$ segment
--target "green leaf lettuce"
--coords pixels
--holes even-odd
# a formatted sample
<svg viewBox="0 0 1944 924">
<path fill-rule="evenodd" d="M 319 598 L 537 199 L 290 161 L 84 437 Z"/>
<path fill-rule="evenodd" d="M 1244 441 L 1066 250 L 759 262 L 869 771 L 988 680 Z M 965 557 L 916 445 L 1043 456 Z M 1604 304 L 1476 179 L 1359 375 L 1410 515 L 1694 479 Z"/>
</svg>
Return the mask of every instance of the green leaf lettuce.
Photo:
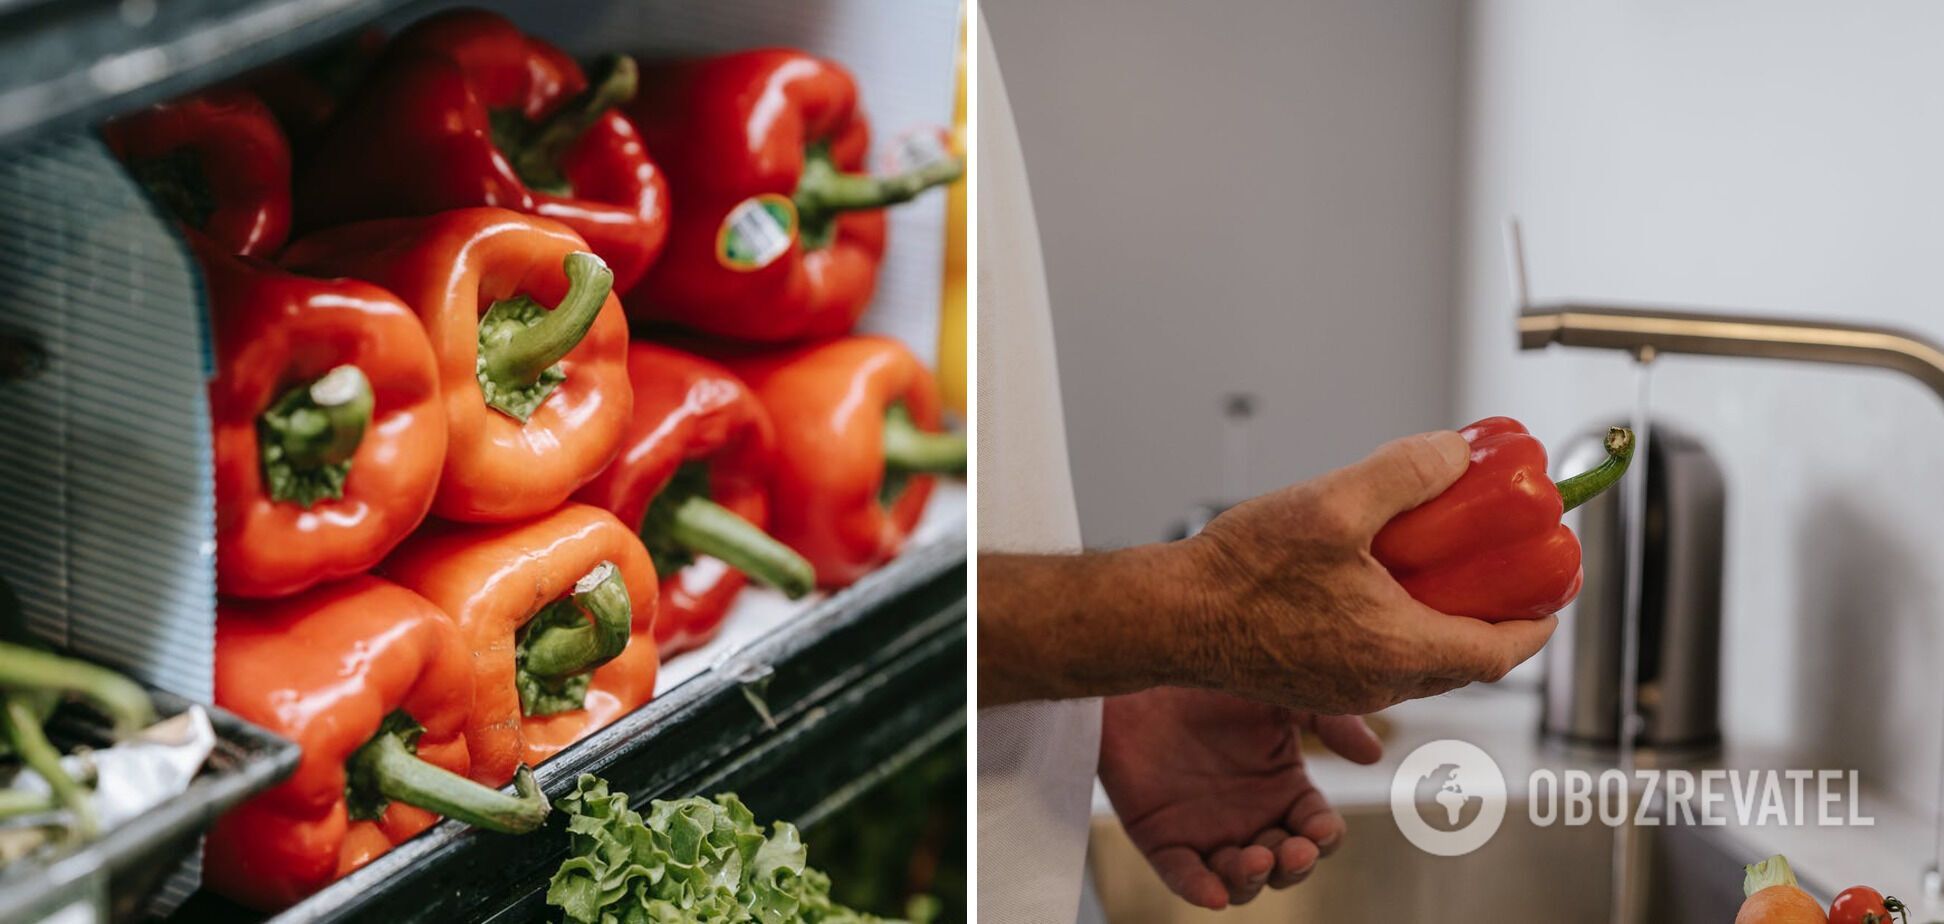
<svg viewBox="0 0 1944 924">
<path fill-rule="evenodd" d="M 765 924 L 862 924 L 879 920 L 831 903 L 828 877 L 807 865 L 807 850 L 796 827 L 778 820 L 766 836 L 751 812 L 734 794 L 652 802 L 646 818 L 629 808 L 626 793 L 611 793 L 605 780 L 583 773 L 574 792 L 556 802 L 555 808 L 568 815 L 572 857 L 563 862 L 551 882 L 546 901 L 564 911 L 566 920 L 578 924 L 660 924 L 664 922 L 761 922 Z"/>
</svg>

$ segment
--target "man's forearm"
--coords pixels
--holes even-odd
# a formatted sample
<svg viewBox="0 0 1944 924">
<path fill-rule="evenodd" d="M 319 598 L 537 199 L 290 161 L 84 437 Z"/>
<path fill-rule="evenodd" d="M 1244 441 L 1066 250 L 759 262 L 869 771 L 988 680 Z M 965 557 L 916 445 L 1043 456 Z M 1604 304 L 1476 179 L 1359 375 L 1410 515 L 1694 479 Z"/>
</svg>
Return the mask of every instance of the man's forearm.
<svg viewBox="0 0 1944 924">
<path fill-rule="evenodd" d="M 1137 547 L 1113 552 L 1066 555 L 981 554 L 978 567 L 979 706 L 990 706 L 1028 700 L 1073 698 L 1124 693 L 1182 681 L 1184 668 L 1194 659 L 1181 656 L 1196 643 L 1194 626 L 1205 608 L 1206 578 L 1195 574 L 1195 551 L 1181 543 Z"/>
</svg>

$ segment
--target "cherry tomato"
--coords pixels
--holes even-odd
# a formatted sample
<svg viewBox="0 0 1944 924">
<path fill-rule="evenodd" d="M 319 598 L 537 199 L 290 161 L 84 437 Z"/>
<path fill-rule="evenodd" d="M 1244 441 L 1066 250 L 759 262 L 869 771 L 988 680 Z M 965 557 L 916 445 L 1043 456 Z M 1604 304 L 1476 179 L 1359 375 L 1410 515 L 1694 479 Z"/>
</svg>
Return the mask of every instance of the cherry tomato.
<svg viewBox="0 0 1944 924">
<path fill-rule="evenodd" d="M 1830 924 L 1894 924 L 1891 914 L 1892 907 L 1901 913 L 1905 909 L 1895 898 L 1887 899 L 1875 889 L 1863 886 L 1854 886 L 1845 890 L 1838 895 L 1830 907 L 1829 916 Z"/>
</svg>

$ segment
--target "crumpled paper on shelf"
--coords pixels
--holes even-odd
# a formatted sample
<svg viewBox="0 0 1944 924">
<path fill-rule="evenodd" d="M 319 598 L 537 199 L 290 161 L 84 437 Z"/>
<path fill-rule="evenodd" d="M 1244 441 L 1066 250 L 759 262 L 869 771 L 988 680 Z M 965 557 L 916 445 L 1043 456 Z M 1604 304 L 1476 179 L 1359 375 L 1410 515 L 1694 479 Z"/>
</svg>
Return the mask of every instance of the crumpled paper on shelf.
<svg viewBox="0 0 1944 924">
<path fill-rule="evenodd" d="M 165 801 L 185 792 L 214 749 L 217 737 L 205 710 L 193 705 L 184 712 L 154 724 L 126 740 L 109 747 L 64 755 L 61 764 L 76 779 L 94 779 L 91 799 L 104 832 L 124 824 Z M 52 792 L 43 778 L 25 767 L 9 781 L 10 788 L 45 794 Z M 0 854 L 12 854 L 11 850 L 0 846 Z"/>
</svg>

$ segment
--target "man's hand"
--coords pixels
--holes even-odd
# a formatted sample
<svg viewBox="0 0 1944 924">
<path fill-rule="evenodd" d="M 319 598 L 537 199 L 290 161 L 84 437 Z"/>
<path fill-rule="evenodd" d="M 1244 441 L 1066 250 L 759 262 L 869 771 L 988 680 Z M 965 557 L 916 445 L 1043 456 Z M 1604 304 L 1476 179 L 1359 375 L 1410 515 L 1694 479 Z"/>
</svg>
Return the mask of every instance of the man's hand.
<svg viewBox="0 0 1944 924">
<path fill-rule="evenodd" d="M 1470 448 L 1457 433 L 1440 432 L 1394 440 L 1357 464 L 1244 503 L 1222 514 L 1186 544 L 1201 559 L 1205 643 L 1197 649 L 1186 683 L 1329 714 L 1368 714 L 1403 700 L 1439 694 L 1472 682 L 1496 680 L 1540 649 L 1557 625 L 1554 617 L 1494 624 L 1439 613 L 1415 601 L 1370 554 L 1371 539 L 1390 519 L 1439 495 L 1467 469 Z"/>
<path fill-rule="evenodd" d="M 1345 823 L 1308 779 L 1299 745 L 1302 731 L 1316 733 L 1327 747 L 1358 763 L 1374 763 L 1381 755 L 1381 745 L 1359 717 L 1324 717 L 1204 691 L 1161 688 L 1106 700 L 1099 775 L 1130 838 L 1173 892 L 1195 905 L 1216 910 L 1252 900 L 1263 887 L 1284 888 L 1305 880 L 1318 860 L 1330 853 L 1345 833 Z"/>
<path fill-rule="evenodd" d="M 1101 554 L 1070 556 L 981 554 L 978 574 L 979 704 L 1131 693 L 1163 685 L 1223 691 L 1322 714 L 1367 714 L 1406 699 L 1434 695 L 1478 680 L 1495 680 L 1540 649 L 1556 625 L 1555 618 L 1495 623 L 1438 613 L 1414 600 L 1370 554 L 1371 539 L 1393 517 L 1442 493 L 1468 466 L 1469 447 L 1456 432 L 1444 431 L 1395 440 L 1354 465 L 1243 503 L 1219 516 L 1193 539 Z"/>
</svg>

